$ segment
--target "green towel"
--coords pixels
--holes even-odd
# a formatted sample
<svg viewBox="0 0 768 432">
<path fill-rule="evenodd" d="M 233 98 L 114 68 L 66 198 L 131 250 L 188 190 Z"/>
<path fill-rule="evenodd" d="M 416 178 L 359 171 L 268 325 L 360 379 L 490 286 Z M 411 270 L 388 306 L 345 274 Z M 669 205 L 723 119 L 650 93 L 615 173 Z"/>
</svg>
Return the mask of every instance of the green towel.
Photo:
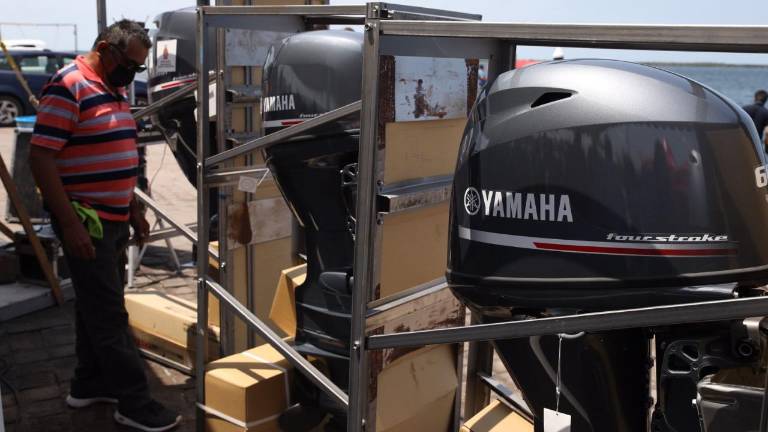
<svg viewBox="0 0 768 432">
<path fill-rule="evenodd" d="M 103 225 L 95 209 L 86 207 L 76 201 L 70 201 L 73 207 L 80 220 L 86 227 L 91 237 L 97 239 L 103 239 Z"/>
</svg>

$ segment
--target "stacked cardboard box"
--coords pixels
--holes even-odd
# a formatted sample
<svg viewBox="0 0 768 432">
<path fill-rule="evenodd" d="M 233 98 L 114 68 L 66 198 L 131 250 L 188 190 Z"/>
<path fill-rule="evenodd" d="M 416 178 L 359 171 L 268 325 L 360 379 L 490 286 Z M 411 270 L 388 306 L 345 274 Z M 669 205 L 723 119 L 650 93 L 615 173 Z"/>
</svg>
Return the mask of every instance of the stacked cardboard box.
<svg viewBox="0 0 768 432">
<path fill-rule="evenodd" d="M 290 381 L 293 377 L 292 367 L 271 345 L 263 345 L 256 348 L 209 363 L 205 379 L 206 395 L 206 431 L 211 432 L 279 432 L 278 417 L 292 404 L 290 394 Z M 451 346 L 436 346 L 417 350 L 405 355 L 392 363 L 378 377 L 376 432 L 410 432 L 445 431 L 449 430 L 458 381 L 455 370 L 455 354 Z"/>
<path fill-rule="evenodd" d="M 197 317 L 196 305 L 182 299 L 156 291 L 152 290 L 138 293 L 129 293 L 125 295 L 125 305 L 129 315 L 129 323 L 138 347 L 167 361 L 179 365 L 183 369 L 193 369 L 195 362 L 195 332 Z M 219 346 L 218 339 L 220 330 L 216 327 L 210 326 L 208 330 L 209 334 L 208 345 L 208 361 L 218 358 Z"/>
<path fill-rule="evenodd" d="M 461 432 L 533 432 L 533 425 L 516 413 L 506 405 L 498 400 L 494 400 L 485 408 L 465 423 L 461 428 Z"/>
<path fill-rule="evenodd" d="M 429 431 L 444 432 L 450 428 L 455 397 L 458 386 L 458 380 L 456 372 L 456 356 L 453 347 L 448 345 L 439 345 L 416 350 L 396 360 L 384 369 L 377 377 L 376 432 L 425 432 Z"/>
<path fill-rule="evenodd" d="M 274 298 L 269 315 L 270 320 L 284 333 L 284 336 L 295 337 L 296 327 L 295 289 L 304 282 L 306 277 L 306 264 L 286 269 L 281 272 Z"/>
<path fill-rule="evenodd" d="M 290 381 L 293 373 L 290 364 L 270 345 L 266 344 L 247 351 L 220 359 L 209 364 L 205 378 L 206 404 L 207 415 L 206 428 L 208 432 L 267 432 L 280 431 L 278 424 L 278 416 L 290 406 Z"/>
</svg>

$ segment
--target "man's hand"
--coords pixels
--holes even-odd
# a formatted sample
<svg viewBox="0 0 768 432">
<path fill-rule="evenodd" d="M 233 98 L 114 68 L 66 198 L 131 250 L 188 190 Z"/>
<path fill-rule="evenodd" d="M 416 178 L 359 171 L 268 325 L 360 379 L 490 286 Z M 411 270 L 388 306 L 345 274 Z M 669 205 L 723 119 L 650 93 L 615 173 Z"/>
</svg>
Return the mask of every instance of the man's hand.
<svg viewBox="0 0 768 432">
<path fill-rule="evenodd" d="M 96 251 L 90 236 L 82 223 L 76 222 L 66 226 L 62 226 L 62 240 L 64 248 L 66 249 L 70 256 L 82 260 L 92 260 L 96 258 Z"/>
<path fill-rule="evenodd" d="M 134 210 L 133 204 L 131 207 L 130 224 L 134 231 L 133 239 L 138 247 L 141 248 L 149 236 L 150 227 L 142 211 L 138 209 Z"/>
</svg>

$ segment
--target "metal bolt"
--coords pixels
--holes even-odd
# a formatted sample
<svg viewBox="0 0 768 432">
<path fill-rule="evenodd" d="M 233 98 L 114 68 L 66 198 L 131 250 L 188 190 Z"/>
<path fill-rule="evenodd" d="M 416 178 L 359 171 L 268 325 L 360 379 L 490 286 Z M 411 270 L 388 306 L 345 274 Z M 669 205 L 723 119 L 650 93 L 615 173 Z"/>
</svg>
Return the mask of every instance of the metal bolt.
<svg viewBox="0 0 768 432">
<path fill-rule="evenodd" d="M 220 268 L 223 269 L 225 269 L 227 266 L 227 262 L 221 262 L 220 264 Z"/>
<path fill-rule="evenodd" d="M 364 30 L 367 32 L 372 30 L 373 27 L 369 24 L 365 24 L 364 26 Z"/>
<path fill-rule="evenodd" d="M 360 344 L 359 341 L 355 341 L 352 346 L 353 351 L 358 352 L 360 348 Z"/>
</svg>

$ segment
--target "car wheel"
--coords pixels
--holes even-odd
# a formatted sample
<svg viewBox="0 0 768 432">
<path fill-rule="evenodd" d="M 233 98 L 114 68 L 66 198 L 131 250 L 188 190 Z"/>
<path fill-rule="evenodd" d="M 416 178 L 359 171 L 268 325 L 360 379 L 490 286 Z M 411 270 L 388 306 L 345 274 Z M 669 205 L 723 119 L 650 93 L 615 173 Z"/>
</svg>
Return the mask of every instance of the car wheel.
<svg viewBox="0 0 768 432">
<path fill-rule="evenodd" d="M 23 114 L 23 109 L 21 103 L 15 98 L 11 96 L 0 95 L 0 126 L 11 126 L 15 122 L 15 118 Z"/>
</svg>

